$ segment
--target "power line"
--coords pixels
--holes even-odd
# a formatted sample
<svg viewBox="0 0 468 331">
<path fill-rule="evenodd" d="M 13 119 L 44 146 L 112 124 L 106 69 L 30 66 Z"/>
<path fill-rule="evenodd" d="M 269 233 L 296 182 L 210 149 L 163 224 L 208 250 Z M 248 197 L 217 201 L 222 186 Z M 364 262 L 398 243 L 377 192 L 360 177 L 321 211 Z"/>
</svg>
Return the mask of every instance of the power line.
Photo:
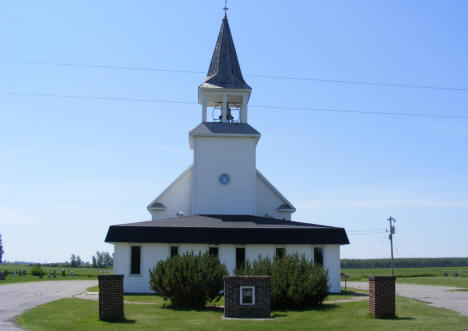
<svg viewBox="0 0 468 331">
<path fill-rule="evenodd" d="M 144 71 L 167 72 L 182 73 L 199 74 L 203 74 L 206 72 L 198 71 L 183 70 L 173 69 L 168 69 L 152 67 L 142 67 L 126 66 L 104 65 L 87 64 L 69 63 L 50 62 L 40 61 L 32 61 L 14 60 L 10 60 L 0 59 L 0 62 L 6 63 L 25 64 L 47 65 L 54 66 L 62 66 L 84 68 L 109 69 L 135 71 Z"/>
<path fill-rule="evenodd" d="M 361 110 L 350 110 L 334 108 L 324 108 L 302 107 L 275 106 L 269 106 L 253 105 L 249 107 L 263 108 L 276 109 L 301 110 L 327 112 L 351 113 L 364 114 L 387 115 L 395 116 L 418 117 L 444 118 L 449 118 L 468 119 L 468 116 L 460 115 L 449 115 L 439 114 L 417 113 L 412 113 L 390 112 L 367 111 Z"/>
<path fill-rule="evenodd" d="M 348 233 L 347 231 L 347 234 L 352 236 L 357 235 L 372 235 L 376 234 L 387 233 L 384 231 L 380 231 L 378 232 L 361 233 Z"/>
<path fill-rule="evenodd" d="M 374 235 L 385 234 L 386 232 L 384 231 L 382 232 L 373 233 L 363 234 L 348 234 L 351 236 L 363 236 Z"/>
<path fill-rule="evenodd" d="M 343 113 L 360 114 L 373 115 L 396 116 L 430 118 L 464 119 L 468 119 L 468 116 L 464 115 L 453 115 L 421 113 L 380 112 L 376 111 L 352 110 L 333 108 L 303 107 L 275 106 L 269 105 L 249 105 L 249 107 L 263 109 L 286 110 L 301 110 L 305 111 L 328 112 Z M 175 100 L 153 99 L 140 98 L 122 97 L 91 96 L 75 95 L 52 94 L 40 93 L 20 92 L 0 91 L 0 94 L 4 95 L 19 96 L 46 97 L 76 99 L 90 100 L 113 101 L 135 102 L 152 103 L 160 103 L 187 104 L 194 105 L 199 103 L 194 102 Z"/>
<path fill-rule="evenodd" d="M 316 82 L 360 85 L 403 88 L 430 89 L 463 92 L 468 92 L 468 88 L 457 87 L 439 86 L 424 84 L 392 83 L 368 81 L 331 79 L 327 79 L 312 77 L 299 77 L 275 75 L 249 74 L 245 74 L 245 76 L 268 79 L 283 80 L 312 81 Z M 52 62 L 27 60 L 16 60 L 0 59 L 0 62 L 7 63 L 40 65 L 61 66 L 84 68 L 106 69 L 113 70 L 143 71 L 164 72 L 184 73 L 195 74 L 205 74 L 204 71 L 183 70 L 163 68 L 151 67 L 123 66 L 90 64 Z"/>
<path fill-rule="evenodd" d="M 385 228 L 374 228 L 374 229 L 358 230 L 350 230 L 346 231 L 349 233 L 364 232 L 366 232 L 383 231 L 387 229 Z"/>
<path fill-rule="evenodd" d="M 153 99 L 122 97 L 116 97 L 94 96 L 71 95 L 53 94 L 38 93 L 20 92 L 5 92 L 1 91 L 0 94 L 6 95 L 19 96 L 45 97 L 60 98 L 80 99 L 89 100 L 115 101 L 141 102 L 154 103 L 161 103 L 184 104 L 190 104 L 194 105 L 199 103 L 187 101 L 168 100 L 160 99 Z"/>
</svg>

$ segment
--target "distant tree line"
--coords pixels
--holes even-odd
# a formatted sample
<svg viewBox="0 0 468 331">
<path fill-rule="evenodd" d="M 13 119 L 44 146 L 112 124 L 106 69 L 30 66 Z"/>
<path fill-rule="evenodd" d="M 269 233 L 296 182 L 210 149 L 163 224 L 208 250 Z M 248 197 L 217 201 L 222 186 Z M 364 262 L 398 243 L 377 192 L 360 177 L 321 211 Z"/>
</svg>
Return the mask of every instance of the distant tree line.
<svg viewBox="0 0 468 331">
<path fill-rule="evenodd" d="M 79 255 L 72 254 L 70 258 L 70 267 L 75 268 L 75 267 L 79 267 L 83 262 L 80 257 Z"/>
<path fill-rule="evenodd" d="M 468 258 L 395 258 L 394 261 L 394 266 L 398 268 L 402 268 L 435 267 L 463 267 L 468 266 Z M 390 259 L 389 258 L 385 259 L 341 259 L 341 268 L 386 268 L 390 267 L 391 263 Z"/>
<path fill-rule="evenodd" d="M 112 256 L 108 252 L 104 252 L 96 251 L 96 255 L 92 257 L 92 267 L 97 268 L 107 268 L 113 266 L 113 253 Z"/>
</svg>

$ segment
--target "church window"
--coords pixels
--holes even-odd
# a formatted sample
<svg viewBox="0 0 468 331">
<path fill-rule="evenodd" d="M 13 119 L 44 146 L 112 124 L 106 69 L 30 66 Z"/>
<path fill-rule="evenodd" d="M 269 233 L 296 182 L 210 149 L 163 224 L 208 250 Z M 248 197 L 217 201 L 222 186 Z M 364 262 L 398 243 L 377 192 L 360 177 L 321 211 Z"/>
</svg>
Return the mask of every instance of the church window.
<svg viewBox="0 0 468 331">
<path fill-rule="evenodd" d="M 141 246 L 131 246 L 131 274 L 137 275 L 140 274 L 141 253 Z"/>
<path fill-rule="evenodd" d="M 171 246 L 170 249 L 170 255 L 171 257 L 178 256 L 178 246 Z"/>
<path fill-rule="evenodd" d="M 236 248 L 236 268 L 238 269 L 244 267 L 245 263 L 245 248 L 241 247 L 240 248 Z"/>
<path fill-rule="evenodd" d="M 276 257 L 278 258 L 282 258 L 285 254 L 285 248 L 276 248 Z"/>
<path fill-rule="evenodd" d="M 314 250 L 314 263 L 323 266 L 323 248 L 321 247 L 315 247 Z"/>
<path fill-rule="evenodd" d="M 209 247 L 209 255 L 212 256 L 218 257 L 218 253 L 219 251 L 218 247 Z"/>
</svg>

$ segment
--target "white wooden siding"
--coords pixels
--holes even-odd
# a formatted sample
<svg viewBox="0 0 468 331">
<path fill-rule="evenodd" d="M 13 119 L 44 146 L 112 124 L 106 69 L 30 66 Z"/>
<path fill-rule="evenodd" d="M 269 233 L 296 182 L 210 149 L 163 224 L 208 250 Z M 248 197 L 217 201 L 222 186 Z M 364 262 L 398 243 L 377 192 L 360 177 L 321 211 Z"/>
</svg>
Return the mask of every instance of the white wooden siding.
<svg viewBox="0 0 468 331">
<path fill-rule="evenodd" d="M 209 247 L 218 247 L 219 258 L 221 263 L 225 264 L 229 273 L 233 274 L 235 268 L 236 258 L 236 247 L 245 247 L 246 259 L 251 261 L 256 259 L 260 255 L 267 257 L 273 257 L 277 248 L 284 247 L 287 254 L 295 252 L 305 255 L 308 259 L 313 260 L 313 250 L 314 246 L 310 245 L 246 245 L 242 246 L 230 245 L 184 244 L 143 244 L 119 243 L 114 245 L 114 274 L 124 274 L 124 291 L 128 293 L 152 293 L 149 284 L 149 270 L 153 268 L 159 260 L 168 258 L 170 255 L 170 246 L 179 246 L 179 255 L 192 250 L 195 254 L 207 251 Z M 340 260 L 339 245 L 327 245 L 322 247 L 324 248 L 324 268 L 328 269 L 329 275 L 330 291 L 335 293 L 340 291 Z M 141 246 L 141 256 L 140 275 L 130 275 L 131 245 Z"/>
<path fill-rule="evenodd" d="M 335 293 L 340 293 L 340 245 L 325 245 L 324 248 L 324 266 L 328 271 L 328 275 L 330 290 L 330 292 Z"/>
<path fill-rule="evenodd" d="M 193 214 L 244 214 L 255 215 L 256 203 L 256 171 L 255 160 L 256 138 L 240 137 L 233 138 L 229 137 L 194 137 L 194 155 Z M 221 173 L 228 173 L 230 177 L 230 183 L 226 185 L 220 184 L 218 178 Z"/>
<path fill-rule="evenodd" d="M 169 244 L 142 244 L 120 243 L 114 245 L 114 274 L 124 274 L 124 291 L 127 293 L 148 293 L 152 292 L 149 285 L 149 270 L 155 266 L 159 260 L 166 259 L 169 255 Z M 130 274 L 131 252 L 131 246 L 141 246 L 140 275 L 134 275 Z"/>
<path fill-rule="evenodd" d="M 166 206 L 166 210 L 160 211 L 150 210 L 152 216 L 152 220 L 156 220 L 168 218 L 176 217 L 178 212 L 183 212 L 185 217 L 192 215 L 192 198 L 193 168 L 189 168 L 188 170 L 165 190 L 156 200 Z"/>
<path fill-rule="evenodd" d="M 288 202 L 284 200 L 262 179 L 260 175 L 257 174 L 256 183 L 256 215 L 264 218 L 266 213 L 271 217 L 280 219 L 291 220 L 291 212 L 278 212 L 276 208 L 283 204 Z"/>
</svg>

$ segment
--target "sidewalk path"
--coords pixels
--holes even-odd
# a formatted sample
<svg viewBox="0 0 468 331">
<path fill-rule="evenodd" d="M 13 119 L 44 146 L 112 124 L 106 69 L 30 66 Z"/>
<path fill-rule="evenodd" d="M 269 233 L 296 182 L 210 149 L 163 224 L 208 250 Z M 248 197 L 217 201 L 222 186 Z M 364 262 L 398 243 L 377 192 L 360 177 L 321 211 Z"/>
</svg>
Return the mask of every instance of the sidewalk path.
<svg viewBox="0 0 468 331">
<path fill-rule="evenodd" d="M 70 297 L 79 293 L 86 291 L 86 288 L 97 285 L 97 280 L 66 280 L 64 281 L 44 281 L 20 283 L 0 285 L 0 330 L 5 331 L 12 331 L 25 330 L 14 323 L 14 317 L 21 314 L 25 311 L 34 307 L 45 303 L 63 298 Z"/>
<path fill-rule="evenodd" d="M 458 312 L 465 316 L 468 316 L 468 291 L 457 291 L 457 288 L 452 287 L 440 286 L 417 285 L 411 284 L 402 284 L 396 283 L 396 295 L 426 302 L 431 306 L 453 310 Z M 352 288 L 364 290 L 368 290 L 369 286 L 367 282 L 348 282 L 347 283 L 348 288 Z M 345 286 L 343 282 L 341 286 Z"/>
</svg>

